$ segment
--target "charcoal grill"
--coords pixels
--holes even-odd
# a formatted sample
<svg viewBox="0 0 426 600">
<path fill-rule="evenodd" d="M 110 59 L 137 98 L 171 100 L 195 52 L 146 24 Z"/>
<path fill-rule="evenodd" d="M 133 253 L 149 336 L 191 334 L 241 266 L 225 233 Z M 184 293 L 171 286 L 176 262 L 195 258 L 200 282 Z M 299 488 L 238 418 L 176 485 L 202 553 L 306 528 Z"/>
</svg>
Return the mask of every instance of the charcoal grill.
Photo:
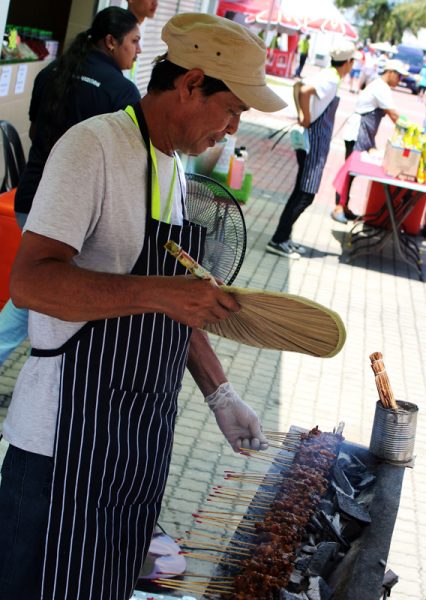
<svg viewBox="0 0 426 600">
<path fill-rule="evenodd" d="M 344 440 L 340 447 L 339 457 L 349 456 L 354 463 L 360 461 L 366 468 L 366 480 L 370 477 L 370 484 L 366 483 L 365 488 L 358 492 L 356 499 L 360 506 L 360 513 L 350 519 L 349 514 L 353 509 L 344 504 L 344 497 L 349 491 L 335 472 L 331 483 L 319 506 L 302 546 L 308 543 L 309 535 L 315 528 L 318 540 L 318 530 L 322 528 L 322 541 L 316 543 L 317 547 L 321 544 L 326 547 L 331 541 L 337 544 L 334 563 L 330 570 L 330 562 L 325 568 L 324 580 L 327 586 L 316 597 L 314 591 L 309 597 L 297 584 L 297 576 L 281 594 L 280 600 L 296 600 L 300 598 L 317 598 L 322 600 L 380 600 L 387 592 L 383 585 L 388 555 L 399 504 L 405 468 L 399 466 L 388 464 L 376 458 L 367 448 Z M 338 506 L 342 505 L 346 513 L 339 511 L 345 522 L 345 528 L 343 533 L 330 526 L 326 510 L 328 499 L 334 494 L 341 498 L 333 500 Z M 214 575 L 220 575 L 230 571 L 227 567 L 220 566 Z M 237 529 L 232 539 L 245 537 Z M 305 431 L 294 426 L 289 429 L 291 433 Z M 274 464 L 267 473 L 277 472 L 277 468 Z M 247 515 L 253 513 L 251 504 L 247 510 Z M 252 502 L 262 493 L 260 488 Z M 307 556 L 300 550 L 300 557 Z M 222 564 L 226 565 L 227 561 L 226 556 Z M 395 582 L 395 578 L 391 579 L 391 585 Z"/>
<path fill-rule="evenodd" d="M 300 446 L 301 434 L 307 434 L 306 430 L 293 426 L 289 430 L 287 439 L 299 439 L 295 446 L 286 441 L 287 449 L 280 449 L 265 475 L 258 474 L 260 483 L 247 509 L 234 516 L 237 529 L 215 560 L 218 564 L 203 595 L 199 587 L 188 579 L 176 583 L 175 592 L 193 593 L 198 598 L 226 598 L 242 600 L 380 600 L 388 595 L 398 578 L 391 570 L 385 572 L 388 555 L 399 504 L 405 468 L 376 458 L 367 448 L 344 440 L 339 427 L 330 445 L 328 434 L 321 438 L 323 445 L 318 445 L 315 437 L 308 437 L 315 442 L 309 451 L 309 441 Z M 279 511 L 278 528 L 271 512 L 271 502 Z M 247 559 L 247 545 L 254 548 L 255 562 Z M 235 498 L 246 497 L 243 491 L 233 487 Z M 214 510 L 206 518 L 208 523 L 217 518 Z M 186 547 L 200 548 L 195 542 L 190 538 Z M 303 495 L 292 494 L 297 488 L 306 490 Z M 320 433 L 316 428 L 308 433 L 314 436 Z M 262 525 L 260 531 L 271 532 L 260 534 L 255 522 Z M 264 574 L 272 579 L 272 587 L 264 578 Z M 290 523 L 290 528 L 280 528 L 280 524 Z M 253 585 L 245 586 L 254 574 Z M 202 537 L 202 532 L 188 532 Z M 204 555 L 203 560 L 215 558 Z M 218 515 L 232 514 L 219 511 Z M 280 491 L 278 505 L 275 499 Z M 216 543 L 206 540 L 205 545 Z M 212 546 L 203 549 L 211 552 Z M 324 478 L 325 472 L 328 476 L 328 483 Z M 261 555 L 266 561 L 257 560 Z M 169 591 L 175 586 L 169 583 Z M 305 508 L 312 499 L 311 507 Z M 241 474 L 234 474 L 237 480 Z"/>
</svg>

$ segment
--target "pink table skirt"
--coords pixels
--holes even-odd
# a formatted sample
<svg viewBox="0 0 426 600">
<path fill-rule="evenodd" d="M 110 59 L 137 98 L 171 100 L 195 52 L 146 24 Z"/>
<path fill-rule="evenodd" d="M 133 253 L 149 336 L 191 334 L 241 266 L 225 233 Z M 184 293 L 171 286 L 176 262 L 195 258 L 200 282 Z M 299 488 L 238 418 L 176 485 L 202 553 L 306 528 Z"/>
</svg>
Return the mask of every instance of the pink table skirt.
<svg viewBox="0 0 426 600">
<path fill-rule="evenodd" d="M 340 196 L 340 204 L 345 206 L 347 199 L 351 172 L 356 174 L 374 177 L 387 178 L 382 166 L 380 166 L 362 161 L 360 151 L 354 151 L 348 158 L 338 172 L 333 182 L 336 191 Z"/>
</svg>

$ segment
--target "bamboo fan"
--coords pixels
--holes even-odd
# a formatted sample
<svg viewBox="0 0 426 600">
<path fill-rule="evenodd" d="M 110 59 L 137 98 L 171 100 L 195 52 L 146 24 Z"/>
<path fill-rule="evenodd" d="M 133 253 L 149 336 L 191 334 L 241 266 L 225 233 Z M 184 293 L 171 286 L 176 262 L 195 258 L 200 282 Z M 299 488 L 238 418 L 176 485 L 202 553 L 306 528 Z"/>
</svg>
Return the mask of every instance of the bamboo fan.
<svg viewBox="0 0 426 600">
<path fill-rule="evenodd" d="M 209 332 L 254 347 L 296 352 L 319 357 L 332 357 L 340 351 L 345 341 L 345 329 L 342 321 L 336 313 L 317 303 L 300 296 L 263 290 L 246 289 L 224 286 L 220 289 L 226 292 L 232 293 L 241 307 L 240 311 L 217 323 L 206 325 L 204 329 Z"/>
<path fill-rule="evenodd" d="M 389 408 L 393 410 L 398 410 L 398 406 L 395 399 L 383 361 L 383 355 L 379 352 L 375 352 L 370 355 L 371 365 L 373 371 L 375 375 L 375 380 L 381 404 L 386 408 Z"/>
<path fill-rule="evenodd" d="M 228 286 L 221 286 L 222 291 L 233 294 L 241 307 L 240 311 L 217 323 L 205 325 L 204 329 L 209 332 L 229 339 L 255 347 L 302 353 L 318 357 L 332 357 L 340 351 L 345 341 L 346 334 L 344 325 L 338 314 L 319 304 L 300 296 L 263 290 L 245 289 Z M 208 278 L 209 274 L 199 270 L 200 266 L 173 242 L 168 242 L 165 247 L 191 272 L 198 277 Z"/>
</svg>

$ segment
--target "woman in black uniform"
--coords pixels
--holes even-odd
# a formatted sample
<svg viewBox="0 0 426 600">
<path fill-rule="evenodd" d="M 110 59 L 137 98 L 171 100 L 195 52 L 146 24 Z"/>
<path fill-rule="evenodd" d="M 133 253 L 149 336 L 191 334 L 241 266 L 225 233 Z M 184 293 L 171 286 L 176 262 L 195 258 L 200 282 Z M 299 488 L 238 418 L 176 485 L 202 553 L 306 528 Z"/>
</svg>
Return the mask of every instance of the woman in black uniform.
<svg viewBox="0 0 426 600">
<path fill-rule="evenodd" d="M 29 113 L 31 123 L 30 136 L 32 142 L 26 167 L 21 177 L 15 197 L 15 214 L 20 227 L 24 225 L 51 149 L 58 139 L 72 126 L 95 115 L 117 111 L 140 100 L 140 93 L 134 84 L 123 76 L 122 70 L 131 68 L 140 50 L 140 34 L 136 17 L 129 11 L 116 7 L 109 7 L 99 12 L 88 30 L 78 34 L 66 52 L 40 72 L 35 80 Z M 26 310 L 18 310 L 9 299 L 0 315 L 0 366 L 12 352 L 27 336 L 28 315 Z"/>
</svg>

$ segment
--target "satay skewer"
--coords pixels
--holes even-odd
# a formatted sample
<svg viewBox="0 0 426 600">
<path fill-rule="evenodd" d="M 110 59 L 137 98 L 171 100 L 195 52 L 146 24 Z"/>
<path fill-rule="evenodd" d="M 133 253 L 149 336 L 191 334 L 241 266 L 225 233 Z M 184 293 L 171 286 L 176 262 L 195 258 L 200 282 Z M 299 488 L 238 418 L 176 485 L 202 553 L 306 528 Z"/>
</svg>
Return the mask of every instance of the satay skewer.
<svg viewBox="0 0 426 600">
<path fill-rule="evenodd" d="M 220 515 L 242 516 L 247 516 L 247 513 L 236 513 L 234 510 L 233 512 L 227 511 L 217 511 L 209 509 L 201 509 L 200 508 L 199 513 L 215 514 Z M 196 513 L 195 513 L 191 516 L 198 517 L 199 515 L 200 514 Z"/>
<path fill-rule="evenodd" d="M 156 579 L 151 582 L 164 588 L 182 592 L 182 591 L 191 593 L 200 594 L 209 584 L 202 584 L 198 585 L 194 582 L 190 582 L 186 583 L 184 582 L 172 581 L 168 579 Z M 209 586 L 212 592 L 224 594 L 229 594 L 233 593 L 234 587 L 211 585 L 213 586 Z"/>
<path fill-rule="evenodd" d="M 202 560 L 218 564 L 223 562 L 223 557 L 219 556 L 211 555 L 206 554 L 181 551 L 180 554 L 199 560 Z M 236 565 L 240 565 L 242 560 L 227 558 L 226 562 Z"/>
<path fill-rule="evenodd" d="M 222 504 L 231 504 L 237 506 L 241 506 L 263 509 L 270 507 L 273 500 L 269 502 L 260 502 L 262 501 L 255 502 L 251 500 L 245 500 L 239 501 L 234 498 L 216 496 L 216 497 L 207 500 L 207 502 Z"/>
<path fill-rule="evenodd" d="M 227 474 L 244 475 L 248 477 L 252 476 L 257 477 L 262 477 L 280 480 L 282 479 L 282 475 L 279 473 L 266 473 L 266 474 L 258 472 L 240 472 L 229 470 L 225 470 L 224 472 L 226 477 Z"/>
<path fill-rule="evenodd" d="M 184 532 L 191 536 L 206 538 L 211 539 L 225 543 L 240 545 L 246 545 L 252 547 L 257 547 L 257 544 L 255 544 L 241 540 L 231 538 L 230 540 L 224 539 L 223 537 L 211 534 L 202 533 L 197 530 L 189 531 L 189 530 Z M 181 538 L 179 538 L 175 541 L 178 543 Z"/>
<path fill-rule="evenodd" d="M 272 443 L 269 439 L 268 442 L 268 448 L 273 448 L 283 450 L 283 451 L 294 452 L 301 446 L 299 445 L 295 446 L 297 445 L 292 446 L 288 445 L 278 444 Z"/>
<path fill-rule="evenodd" d="M 232 487 L 219 485 L 213 487 L 213 490 L 219 492 L 217 493 L 222 493 L 233 494 L 237 495 L 242 492 L 243 493 L 252 494 L 254 495 L 259 492 L 258 488 L 254 489 L 249 489 L 245 488 L 243 489 Z M 276 494 L 275 492 L 267 491 L 261 491 L 262 495 L 271 495 L 275 496 Z"/>
<path fill-rule="evenodd" d="M 280 460 L 287 463 L 289 462 L 292 463 L 294 458 L 282 456 L 278 451 L 277 453 L 250 449 L 240 448 L 240 453 L 251 456 L 259 456 L 269 458 L 273 461 Z"/>
<path fill-rule="evenodd" d="M 229 580 L 227 581 L 233 582 L 234 580 L 234 576 L 218 575 L 213 575 L 209 577 L 209 581 L 211 580 L 224 581 Z M 185 577 L 200 578 L 205 578 L 209 576 L 202 574 L 189 572 L 185 571 L 184 575 Z M 159 573 L 162 575 L 172 575 L 176 576 L 176 573 L 170 572 L 163 572 L 163 571 Z"/>
<path fill-rule="evenodd" d="M 199 542 L 193 541 L 189 543 L 185 542 L 181 543 L 182 548 L 192 550 L 192 549 L 213 551 L 220 553 L 233 554 L 239 556 L 248 557 L 252 554 L 249 550 L 237 549 L 232 548 L 229 546 L 220 546 L 216 544 L 210 544 L 203 542 Z"/>
</svg>

